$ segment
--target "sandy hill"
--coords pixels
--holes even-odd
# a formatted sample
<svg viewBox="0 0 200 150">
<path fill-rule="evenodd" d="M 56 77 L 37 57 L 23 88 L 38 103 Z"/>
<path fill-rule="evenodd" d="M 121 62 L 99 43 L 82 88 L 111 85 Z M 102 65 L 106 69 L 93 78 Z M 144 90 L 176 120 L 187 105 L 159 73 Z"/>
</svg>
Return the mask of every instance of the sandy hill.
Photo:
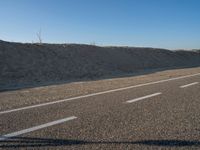
<svg viewBox="0 0 200 150">
<path fill-rule="evenodd" d="M 34 86 L 40 84 L 46 85 L 44 84 L 56 83 L 66 81 L 72 81 L 90 79 L 97 79 L 109 77 L 116 77 L 120 75 L 126 76 L 128 74 L 134 73 L 140 70 L 144 70 L 164 68 L 200 66 L 200 51 L 197 50 L 193 51 L 173 51 L 162 49 L 146 48 L 124 47 L 101 47 L 89 45 L 71 44 L 29 44 L 15 43 L 0 41 L 0 90 L 3 90 L 11 88 L 17 88 L 25 86 Z"/>
</svg>

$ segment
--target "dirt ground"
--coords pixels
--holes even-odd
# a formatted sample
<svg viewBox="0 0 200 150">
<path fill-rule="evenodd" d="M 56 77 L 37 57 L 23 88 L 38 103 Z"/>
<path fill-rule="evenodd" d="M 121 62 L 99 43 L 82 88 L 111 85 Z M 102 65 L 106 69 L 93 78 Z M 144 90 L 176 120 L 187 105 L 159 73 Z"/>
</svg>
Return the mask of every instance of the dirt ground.
<svg viewBox="0 0 200 150">
<path fill-rule="evenodd" d="M 0 41 L 0 91 L 16 89 L 27 87 L 37 87 L 46 85 L 50 85 L 68 83 L 76 81 L 83 81 L 114 78 L 130 76 L 142 72 L 153 72 L 159 70 L 165 70 L 175 68 L 180 68 L 200 66 L 200 51 L 172 51 L 163 49 L 128 47 L 100 47 L 91 45 L 71 44 L 31 44 L 13 43 Z"/>
</svg>

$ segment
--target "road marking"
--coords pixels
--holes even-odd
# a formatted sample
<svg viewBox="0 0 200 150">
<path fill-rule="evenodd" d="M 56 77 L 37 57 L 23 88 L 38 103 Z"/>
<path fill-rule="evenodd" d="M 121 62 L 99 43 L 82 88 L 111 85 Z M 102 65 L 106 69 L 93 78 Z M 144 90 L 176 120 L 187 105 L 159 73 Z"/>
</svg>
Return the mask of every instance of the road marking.
<svg viewBox="0 0 200 150">
<path fill-rule="evenodd" d="M 37 126 L 26 129 L 19 131 L 8 134 L 1 136 L 0 137 L 0 141 L 6 140 L 6 139 L 14 137 L 27 133 L 42 129 L 48 127 L 55 125 L 56 125 L 72 120 L 78 118 L 74 116 L 72 116 L 70 117 L 58 120 L 44 124 Z"/>
<path fill-rule="evenodd" d="M 149 95 L 137 98 L 130 100 L 126 101 L 126 103 L 131 103 L 142 100 L 153 97 L 163 94 L 159 92 L 160 93 L 156 93 Z"/>
<path fill-rule="evenodd" d="M 79 99 L 84 98 L 86 98 L 99 95 L 105 94 L 109 93 L 114 92 L 125 90 L 139 87 L 150 85 L 161 83 L 167 82 L 175 80 L 182 79 L 190 77 L 192 77 L 200 75 L 200 73 L 196 73 L 198 74 L 195 74 L 183 76 L 167 79 L 151 82 L 146 83 L 137 85 L 130 86 L 122 88 L 115 89 L 101 92 L 94 93 L 81 96 L 74 97 L 61 100 L 39 104 L 29 106 L 13 109 L 2 111 L 1 110 L 0 114 L 4 114 L 18 111 L 34 108 L 39 107 L 55 104 L 65 102 Z"/>
<path fill-rule="evenodd" d="M 186 85 L 180 86 L 180 88 L 184 88 L 198 84 L 200 82 L 193 82 L 195 83 L 191 83 Z"/>
</svg>

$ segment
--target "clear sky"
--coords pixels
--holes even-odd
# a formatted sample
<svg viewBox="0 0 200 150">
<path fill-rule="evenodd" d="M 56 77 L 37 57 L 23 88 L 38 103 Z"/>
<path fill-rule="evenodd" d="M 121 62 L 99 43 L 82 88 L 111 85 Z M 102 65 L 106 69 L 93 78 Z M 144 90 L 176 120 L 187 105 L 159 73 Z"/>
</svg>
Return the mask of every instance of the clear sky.
<svg viewBox="0 0 200 150">
<path fill-rule="evenodd" d="M 89 44 L 94 42 L 98 45 L 119 45 L 153 47 L 157 47 L 175 49 L 179 49 L 183 48 L 188 49 L 200 48 L 200 0 L 0 0 L 0 39 L 10 41 L 28 42 L 37 41 L 36 33 L 41 29 L 43 42 L 60 43 L 82 43 Z"/>
</svg>

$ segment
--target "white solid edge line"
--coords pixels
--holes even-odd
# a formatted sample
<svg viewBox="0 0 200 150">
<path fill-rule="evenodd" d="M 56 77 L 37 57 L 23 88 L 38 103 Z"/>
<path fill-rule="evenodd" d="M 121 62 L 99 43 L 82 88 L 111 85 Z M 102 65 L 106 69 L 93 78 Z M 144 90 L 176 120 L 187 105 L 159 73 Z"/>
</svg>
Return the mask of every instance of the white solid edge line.
<svg viewBox="0 0 200 150">
<path fill-rule="evenodd" d="M 0 137 L 0 141 L 6 140 L 6 139 L 14 137 L 27 133 L 42 129 L 48 127 L 59 124 L 64 123 L 64 122 L 72 120 L 78 118 L 74 116 L 72 116 L 70 117 L 58 120 L 44 124 L 37 126 L 26 129 L 11 133 L 1 136 Z"/>
<path fill-rule="evenodd" d="M 39 104 L 34 105 L 30 106 L 23 107 L 19 108 L 13 109 L 2 111 L 1 110 L 0 114 L 5 114 L 7 113 L 19 111 L 29 109 L 43 106 L 50 105 L 58 103 L 67 102 L 65 101 L 70 101 L 83 98 L 87 98 L 88 97 L 100 95 L 108 93 L 120 91 L 129 89 L 139 87 L 150 85 L 166 82 L 175 80 L 182 79 L 186 78 L 200 75 L 200 73 L 196 73 L 198 74 L 195 74 L 183 76 L 178 77 L 174 78 L 167 79 L 151 82 L 146 83 L 137 85 L 130 86 L 122 88 L 115 89 L 101 92 L 94 93 L 81 96 L 74 97 L 61 100 Z"/>
<path fill-rule="evenodd" d="M 184 88 L 198 84 L 200 82 L 196 82 L 192 83 L 185 85 L 180 86 L 180 88 Z"/>
<path fill-rule="evenodd" d="M 130 100 L 126 101 L 126 103 L 131 103 L 142 100 L 153 97 L 163 94 L 159 92 L 160 93 L 156 93 L 148 95 L 141 97 Z"/>
</svg>

